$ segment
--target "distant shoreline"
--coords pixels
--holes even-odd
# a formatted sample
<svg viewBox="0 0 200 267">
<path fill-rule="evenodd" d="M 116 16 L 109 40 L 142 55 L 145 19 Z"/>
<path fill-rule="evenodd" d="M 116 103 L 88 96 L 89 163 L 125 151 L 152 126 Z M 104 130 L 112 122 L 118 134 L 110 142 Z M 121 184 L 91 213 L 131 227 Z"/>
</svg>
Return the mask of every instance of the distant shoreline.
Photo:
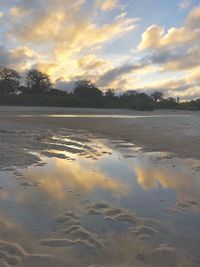
<svg viewBox="0 0 200 267">
<path fill-rule="evenodd" d="M 0 104 L 0 110 L 1 112 L 1 108 L 7 107 L 12 108 L 27 108 L 46 109 L 44 108 L 48 109 L 50 108 L 55 109 L 82 110 L 104 110 L 102 111 L 109 110 L 107 111 L 114 110 L 120 110 L 125 111 L 125 110 L 133 112 L 142 112 L 161 111 L 184 111 L 199 112 L 200 110 L 198 109 L 182 108 L 155 108 L 152 110 L 138 110 L 133 108 L 127 107 L 87 107 L 66 106 L 42 105 L 14 105 L 4 104 L 6 105 Z"/>
</svg>

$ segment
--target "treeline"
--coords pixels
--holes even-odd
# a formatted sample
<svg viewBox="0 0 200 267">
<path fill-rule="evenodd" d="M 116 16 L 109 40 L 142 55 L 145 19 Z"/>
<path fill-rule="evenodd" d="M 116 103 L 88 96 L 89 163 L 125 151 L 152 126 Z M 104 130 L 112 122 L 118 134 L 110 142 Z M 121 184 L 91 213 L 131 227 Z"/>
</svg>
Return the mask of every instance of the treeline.
<svg viewBox="0 0 200 267">
<path fill-rule="evenodd" d="M 188 102 L 180 102 L 180 98 L 165 98 L 162 92 L 156 91 L 149 95 L 133 90 L 126 91 L 120 95 L 116 95 L 114 89 L 108 89 L 103 93 L 93 82 L 86 80 L 82 80 L 76 81 L 73 92 L 64 91 L 53 88 L 50 78 L 47 74 L 36 69 L 32 69 L 26 72 L 24 80 L 16 70 L 4 67 L 0 67 L 0 105 L 12 105 L 35 106 L 51 106 L 74 107 L 84 107 L 107 108 L 131 108 L 137 110 L 152 110 L 157 108 L 162 109 L 187 109 L 196 110 L 200 109 L 200 99 Z"/>
</svg>

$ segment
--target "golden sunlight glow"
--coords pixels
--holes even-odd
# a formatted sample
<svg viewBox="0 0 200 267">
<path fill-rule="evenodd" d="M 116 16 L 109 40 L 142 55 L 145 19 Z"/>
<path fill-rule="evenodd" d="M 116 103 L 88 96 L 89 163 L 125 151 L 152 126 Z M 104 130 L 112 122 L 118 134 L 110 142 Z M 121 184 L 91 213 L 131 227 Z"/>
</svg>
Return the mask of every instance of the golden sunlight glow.
<svg viewBox="0 0 200 267">
<path fill-rule="evenodd" d="M 137 165 L 134 169 L 137 178 L 138 184 L 139 184 L 144 188 L 142 189 L 148 190 L 153 189 L 159 186 L 166 188 L 175 190 L 178 196 L 183 199 L 186 199 L 194 197 L 194 194 L 197 198 L 199 196 L 200 184 L 198 179 L 194 178 L 192 183 L 191 181 L 188 177 L 187 171 L 187 167 L 184 168 L 178 171 L 171 171 L 171 170 L 164 167 L 154 166 L 149 165 L 145 166 L 140 166 L 138 163 Z"/>
<path fill-rule="evenodd" d="M 35 169 L 27 172 L 28 179 L 34 179 L 38 177 L 42 177 L 39 181 L 41 182 L 41 189 L 46 192 L 54 198 L 62 199 L 66 197 L 67 193 L 67 189 L 71 190 L 75 193 L 85 193 L 93 191 L 97 189 L 101 189 L 110 191 L 110 193 L 120 196 L 126 194 L 128 190 L 128 186 L 123 183 L 106 176 L 100 172 L 96 172 L 95 175 L 86 167 L 82 167 L 76 162 L 66 162 L 66 160 L 61 160 L 56 158 L 51 161 L 51 165 L 50 169 L 45 168 L 43 169 Z"/>
<path fill-rule="evenodd" d="M 9 2 L 0 13 L 0 21 L 2 26 L 1 39 L 4 45 L 0 45 L 0 61 L 4 64 L 23 73 L 27 69 L 34 67 L 46 72 L 50 75 L 55 88 L 67 90 L 66 86 L 78 79 L 87 79 L 95 83 L 100 89 L 105 90 L 110 87 L 121 91 L 129 89 L 147 91 L 153 90 L 150 84 L 161 84 L 164 77 L 167 81 L 169 88 L 153 88 L 157 90 L 165 89 L 167 97 L 180 97 L 184 100 L 191 96 L 192 88 L 199 88 L 199 74 L 195 74 L 196 78 L 194 84 L 185 79 L 185 83 L 176 91 L 170 85 L 174 76 L 177 81 L 181 76 L 186 77 L 191 74 L 191 70 L 199 67 L 200 51 L 199 47 L 200 33 L 199 29 L 200 11 L 200 5 L 195 5 L 191 0 L 174 3 L 179 13 L 188 11 L 181 25 L 174 18 L 174 24 L 166 28 L 164 22 L 160 25 L 156 13 L 147 25 L 145 21 L 146 17 L 140 17 L 140 12 L 131 12 L 134 5 L 133 1 L 110 0 L 96 0 L 92 1 L 78 0 L 71 1 L 67 0 L 50 1 L 38 0 L 36 6 L 33 2 L 21 1 L 16 5 Z M 139 66 L 134 69 L 129 68 L 118 75 L 114 75 L 116 68 L 121 69 L 125 64 Z M 195 89 L 194 96 L 200 93 Z M 171 19 L 169 13 L 165 19 Z M 105 74 L 107 79 L 102 82 Z M 141 5 L 135 5 L 136 10 Z"/>
</svg>

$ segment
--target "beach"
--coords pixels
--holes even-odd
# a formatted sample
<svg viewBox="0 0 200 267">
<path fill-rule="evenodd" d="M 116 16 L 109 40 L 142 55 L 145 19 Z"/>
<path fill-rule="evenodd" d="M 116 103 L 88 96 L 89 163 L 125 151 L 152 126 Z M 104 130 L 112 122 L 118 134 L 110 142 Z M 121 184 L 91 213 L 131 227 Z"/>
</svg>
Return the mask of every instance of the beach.
<svg viewBox="0 0 200 267">
<path fill-rule="evenodd" d="M 62 267 L 66 266 L 85 267 L 178 267 L 197 267 L 200 261 L 199 246 L 200 199 L 199 195 L 200 185 L 199 175 L 200 171 L 200 112 L 169 110 L 158 110 L 151 112 L 138 112 L 131 110 L 99 109 L 83 109 L 39 107 L 0 107 L 0 255 L 0 266 L 7 267 Z"/>
<path fill-rule="evenodd" d="M 0 152 L 2 153 L 11 154 L 11 147 L 14 150 L 11 156 L 14 161 L 15 152 L 19 148 L 23 155 L 23 145 L 34 149 L 40 149 L 42 139 L 49 138 L 57 133 L 61 129 L 65 129 L 83 130 L 113 139 L 125 140 L 142 147 L 144 151 L 163 151 L 172 153 L 175 156 L 184 158 L 200 158 L 200 112 L 172 110 L 157 110 L 150 112 L 140 112 L 132 110 L 106 109 L 90 109 L 68 108 L 34 107 L 0 107 L 0 123 L 1 127 L 0 136 L 1 134 L 0 145 L 5 148 Z M 39 140 L 33 141 L 35 135 Z M 2 154 L 1 159 L 5 156 Z"/>
</svg>

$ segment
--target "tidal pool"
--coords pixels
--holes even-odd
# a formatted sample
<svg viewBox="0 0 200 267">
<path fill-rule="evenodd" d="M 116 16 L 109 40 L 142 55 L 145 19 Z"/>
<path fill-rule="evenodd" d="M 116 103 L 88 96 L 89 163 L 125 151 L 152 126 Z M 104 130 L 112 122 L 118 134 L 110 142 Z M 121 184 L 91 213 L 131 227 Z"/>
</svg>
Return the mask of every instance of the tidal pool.
<svg viewBox="0 0 200 267">
<path fill-rule="evenodd" d="M 0 266 L 61 267 L 68 266 L 105 267 L 137 267 L 141 266 L 158 267 L 195 267 L 200 266 L 200 161 L 192 159 L 178 159 L 167 153 L 161 152 L 144 153 L 141 149 L 126 141 L 101 139 L 89 134 L 87 138 L 69 132 L 54 136 L 49 140 L 40 155 L 41 162 L 15 171 L 5 170 L 0 172 Z"/>
</svg>

